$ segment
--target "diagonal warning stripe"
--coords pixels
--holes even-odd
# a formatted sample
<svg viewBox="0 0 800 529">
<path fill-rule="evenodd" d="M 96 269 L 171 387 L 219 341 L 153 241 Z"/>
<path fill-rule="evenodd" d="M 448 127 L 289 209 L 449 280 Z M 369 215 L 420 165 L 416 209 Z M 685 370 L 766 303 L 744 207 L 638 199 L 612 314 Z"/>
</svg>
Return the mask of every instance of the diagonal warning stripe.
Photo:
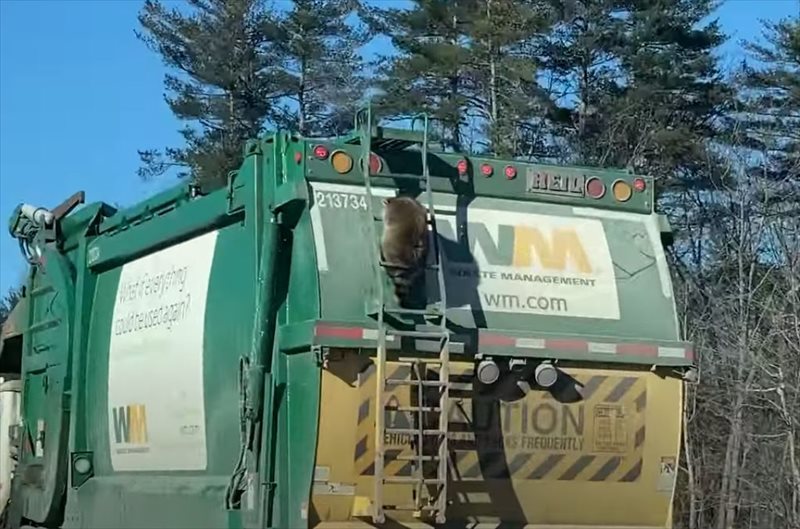
<svg viewBox="0 0 800 529">
<path fill-rule="evenodd" d="M 630 470 L 626 472 L 623 476 L 619 481 L 624 482 L 633 482 L 637 481 L 641 474 L 643 461 L 639 458 L 634 464 Z"/>
<path fill-rule="evenodd" d="M 451 391 L 451 405 L 448 410 L 453 479 L 457 481 L 502 480 L 545 480 L 599 482 L 636 482 L 641 478 L 646 437 L 647 381 L 645 376 L 599 375 L 584 374 L 578 378 L 582 400 L 565 404 L 546 392 L 532 392 L 527 399 L 504 401 L 478 396 L 466 386 L 456 398 Z M 359 377 L 359 405 L 357 409 L 357 433 L 354 454 L 357 472 L 362 475 L 372 475 L 374 467 L 375 369 L 366 369 Z M 415 463 L 397 460 L 397 454 L 413 452 L 406 435 L 387 436 L 386 475 L 405 475 L 415 471 Z M 409 386 L 396 386 L 386 393 L 388 406 L 407 406 L 415 402 L 416 389 Z M 388 410 L 386 427 L 406 428 L 416 422 L 412 413 Z M 411 367 L 390 364 L 386 365 L 390 378 L 402 379 L 411 376 Z M 471 374 L 451 371 L 451 379 L 467 386 L 471 386 Z M 426 378 L 438 378 L 435 369 L 429 369 Z"/>
<path fill-rule="evenodd" d="M 614 456 L 607 460 L 603 465 L 590 479 L 590 481 L 605 481 L 620 465 L 622 461 L 622 457 Z"/>
<path fill-rule="evenodd" d="M 527 476 L 527 479 L 536 480 L 542 479 L 550 473 L 566 456 L 566 454 L 551 454 Z"/>
<path fill-rule="evenodd" d="M 647 393 L 645 389 L 635 400 L 636 410 L 638 413 L 642 413 L 645 411 L 647 402 Z"/>
<path fill-rule="evenodd" d="M 561 481 L 567 481 L 574 480 L 596 457 L 592 455 L 581 455 L 558 479 Z"/>
<path fill-rule="evenodd" d="M 636 382 L 638 378 L 630 377 L 623 377 L 614 387 L 610 393 L 605 397 L 604 402 L 618 402 L 632 387 Z"/>
<path fill-rule="evenodd" d="M 607 376 L 597 375 L 589 378 L 586 383 L 582 387 L 581 394 L 584 400 L 589 400 L 597 390 L 608 378 Z"/>
</svg>

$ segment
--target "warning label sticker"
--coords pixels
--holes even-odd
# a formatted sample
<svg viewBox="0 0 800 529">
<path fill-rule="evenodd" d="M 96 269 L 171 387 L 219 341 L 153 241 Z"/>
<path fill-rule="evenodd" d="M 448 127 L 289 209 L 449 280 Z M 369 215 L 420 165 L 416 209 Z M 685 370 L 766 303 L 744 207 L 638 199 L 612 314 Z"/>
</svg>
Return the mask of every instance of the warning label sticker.
<svg viewBox="0 0 800 529">
<path fill-rule="evenodd" d="M 613 452 L 624 453 L 628 448 L 628 428 L 624 409 L 622 405 L 613 405 L 599 404 L 594 407 L 594 450 L 598 452 Z"/>
</svg>

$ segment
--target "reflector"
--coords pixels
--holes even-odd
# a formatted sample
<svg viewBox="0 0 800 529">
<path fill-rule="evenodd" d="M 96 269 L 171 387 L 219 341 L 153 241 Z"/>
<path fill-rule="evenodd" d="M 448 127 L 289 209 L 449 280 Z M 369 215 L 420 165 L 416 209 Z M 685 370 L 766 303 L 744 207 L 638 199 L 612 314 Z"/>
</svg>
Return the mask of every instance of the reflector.
<svg viewBox="0 0 800 529">
<path fill-rule="evenodd" d="M 606 189 L 603 181 L 596 177 L 592 177 L 587 181 L 585 185 L 586 189 L 586 193 L 589 197 L 593 198 L 598 199 L 604 196 Z"/>
<path fill-rule="evenodd" d="M 379 157 L 374 153 L 370 154 L 369 162 L 370 174 L 377 174 L 381 171 L 382 167 L 382 161 L 380 157 Z"/>
<path fill-rule="evenodd" d="M 325 146 L 321 145 L 316 145 L 313 150 L 314 154 L 318 159 L 323 160 L 327 158 L 328 156 L 328 150 Z"/>
</svg>

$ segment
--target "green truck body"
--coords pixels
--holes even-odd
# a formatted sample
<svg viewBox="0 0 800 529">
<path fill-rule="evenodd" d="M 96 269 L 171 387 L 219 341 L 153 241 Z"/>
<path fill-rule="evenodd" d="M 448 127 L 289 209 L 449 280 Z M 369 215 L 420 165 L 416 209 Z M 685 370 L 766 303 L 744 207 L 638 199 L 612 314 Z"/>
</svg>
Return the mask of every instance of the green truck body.
<svg viewBox="0 0 800 529">
<path fill-rule="evenodd" d="M 49 227 L 11 226 L 31 262 L 29 281 L 4 337 L 3 362 L 12 366 L 16 354 L 23 386 L 20 424 L 11 431 L 20 452 L 5 516 L 11 524 L 77 528 L 252 527 L 287 528 L 369 526 L 371 487 L 359 477 L 343 478 L 342 494 L 315 492 L 334 482 L 321 475 L 354 452 L 345 437 L 355 430 L 359 409 L 344 397 L 354 384 L 325 393 L 326 375 L 338 362 L 376 357 L 380 281 L 389 292 L 389 279 L 374 257 L 382 199 L 400 192 L 425 199 L 420 181 L 405 177 L 423 174 L 420 151 L 401 133 L 373 127 L 366 134 L 315 140 L 280 131 L 247 144 L 243 164 L 226 185 L 204 194 L 184 183 L 119 212 L 104 203 L 90 203 L 72 212 L 59 211 Z M 509 522 L 539 527 L 670 527 L 674 475 L 663 463 L 674 465 L 679 452 L 682 374 L 694 364 L 690 343 L 682 342 L 663 242 L 669 227 L 654 211 L 653 181 L 624 172 L 528 164 L 511 160 L 430 152 L 429 167 L 447 289 L 447 319 L 453 331 L 451 359 L 469 371 L 480 358 L 552 361 L 577 375 L 627 376 L 661 397 L 647 410 L 648 443 L 665 443 L 665 449 L 652 448 L 631 429 L 616 459 L 617 483 L 590 478 L 554 484 L 484 474 L 478 481 L 509 485 L 520 505 L 550 501 L 545 490 L 613 497 L 643 486 L 652 509 L 621 513 L 586 499 L 584 514 L 565 507 L 507 510 L 498 499 L 496 511 L 451 510 L 446 519 L 456 525 Z M 387 340 L 389 357 L 436 354 L 425 340 Z M 570 457 L 569 445 L 538 444 L 518 461 Z M 575 448 L 576 462 L 602 456 L 597 444 L 602 419 L 596 409 L 592 424 L 595 447 Z M 401 527 L 430 522 L 386 514 Z M 323 425 L 341 420 L 342 437 L 333 437 Z M 368 190 L 362 168 L 363 153 L 371 152 Z M 623 469 L 630 456 L 647 480 Z M 597 199 L 586 191 L 599 180 L 606 191 Z M 436 293 L 435 273 L 425 280 L 431 297 Z"/>
</svg>

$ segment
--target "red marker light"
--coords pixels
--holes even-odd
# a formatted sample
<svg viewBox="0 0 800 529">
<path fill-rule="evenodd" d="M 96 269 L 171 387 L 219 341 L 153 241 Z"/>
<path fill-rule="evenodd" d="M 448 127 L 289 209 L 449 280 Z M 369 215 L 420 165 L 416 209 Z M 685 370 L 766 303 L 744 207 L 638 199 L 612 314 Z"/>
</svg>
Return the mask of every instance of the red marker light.
<svg viewBox="0 0 800 529">
<path fill-rule="evenodd" d="M 322 145 L 318 145 L 313 148 L 314 156 L 319 159 L 323 160 L 327 158 L 329 153 L 328 149 L 324 146 Z"/>
<path fill-rule="evenodd" d="M 302 159 L 302 154 L 300 151 L 296 151 L 294 154 L 294 159 L 297 164 L 301 163 Z"/>
<path fill-rule="evenodd" d="M 381 171 L 382 167 L 382 160 L 374 153 L 370 153 L 369 160 L 369 166 L 370 174 L 377 174 Z"/>
<path fill-rule="evenodd" d="M 635 178 L 633 182 L 633 186 L 636 191 L 639 192 L 643 192 L 646 188 L 646 183 L 644 179 L 642 178 Z"/>
<path fill-rule="evenodd" d="M 511 167 L 510 165 L 505 167 L 504 172 L 506 178 L 510 180 L 515 178 L 517 174 L 517 173 L 516 169 L 512 166 Z"/>
<path fill-rule="evenodd" d="M 468 166 L 467 165 L 467 161 L 462 159 L 457 163 L 457 167 L 459 174 L 463 175 L 467 173 Z"/>
<path fill-rule="evenodd" d="M 605 194 L 606 190 L 605 186 L 602 180 L 596 177 L 592 177 L 586 181 L 585 187 L 587 195 L 592 198 L 597 199 L 601 198 Z"/>
<path fill-rule="evenodd" d="M 488 177 L 492 175 L 493 173 L 493 169 L 491 165 L 487 164 L 483 164 L 481 167 L 481 171 L 484 176 Z"/>
</svg>

